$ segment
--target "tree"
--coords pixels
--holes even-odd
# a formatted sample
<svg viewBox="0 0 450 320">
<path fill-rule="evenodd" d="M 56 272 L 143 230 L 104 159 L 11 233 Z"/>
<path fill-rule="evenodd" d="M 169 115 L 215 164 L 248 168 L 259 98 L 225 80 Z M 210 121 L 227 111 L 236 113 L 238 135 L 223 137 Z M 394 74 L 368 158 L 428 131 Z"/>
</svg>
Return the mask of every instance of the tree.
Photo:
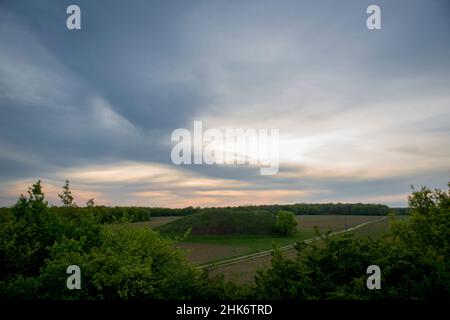
<svg viewBox="0 0 450 320">
<path fill-rule="evenodd" d="M 69 180 L 66 180 L 64 187 L 63 185 L 63 190 L 62 194 L 58 194 L 62 202 L 65 207 L 76 207 L 76 205 L 69 186 Z"/>
<path fill-rule="evenodd" d="M 9 216 L 0 225 L 0 299 L 9 298 L 31 298 L 38 297 L 37 289 L 41 289 L 42 283 L 41 278 L 42 268 L 47 264 L 53 246 L 63 241 L 72 241 L 87 252 L 94 246 L 98 246 L 100 242 L 100 233 L 101 227 L 91 214 L 78 215 L 67 217 L 59 215 L 50 209 L 42 191 L 41 181 L 37 181 L 28 191 L 28 197 L 21 195 L 16 204 L 11 208 Z"/>
<path fill-rule="evenodd" d="M 46 264 L 41 270 L 37 283 L 37 287 L 32 288 L 35 295 L 30 298 L 47 299 L 114 299 L 177 299 L 220 298 L 229 299 L 236 296 L 238 288 L 225 284 L 223 279 L 206 277 L 203 271 L 188 263 L 181 250 L 174 248 L 172 241 L 162 237 L 156 232 L 150 229 L 134 229 L 126 227 L 116 231 L 104 230 L 101 235 L 101 243 L 88 250 L 81 245 L 82 241 L 64 238 L 50 248 L 50 258 L 46 260 Z M 68 291 L 64 285 L 67 278 L 66 267 L 72 264 L 78 265 L 82 271 L 82 290 Z M 24 287 L 23 281 L 17 281 L 12 284 Z M 0 286 L 0 298 L 2 288 Z"/>
<path fill-rule="evenodd" d="M 11 210 L 11 218 L 5 223 L 1 224 L 0 229 L 0 279 L 18 273 L 22 275 L 33 275 L 37 273 L 47 255 L 47 247 L 51 246 L 60 233 L 60 228 L 57 218 L 50 213 L 42 191 L 41 181 L 37 181 L 28 191 L 28 197 L 21 195 L 15 206 Z"/>
<path fill-rule="evenodd" d="M 88 208 L 92 208 L 95 207 L 95 203 L 93 198 L 90 198 L 86 203 L 86 207 Z"/>
<path fill-rule="evenodd" d="M 297 224 L 297 222 L 294 214 L 288 211 L 284 211 L 282 210 L 277 213 L 277 219 L 276 226 L 277 230 L 283 234 L 284 236 L 288 236 L 290 234 L 295 233 Z"/>
</svg>

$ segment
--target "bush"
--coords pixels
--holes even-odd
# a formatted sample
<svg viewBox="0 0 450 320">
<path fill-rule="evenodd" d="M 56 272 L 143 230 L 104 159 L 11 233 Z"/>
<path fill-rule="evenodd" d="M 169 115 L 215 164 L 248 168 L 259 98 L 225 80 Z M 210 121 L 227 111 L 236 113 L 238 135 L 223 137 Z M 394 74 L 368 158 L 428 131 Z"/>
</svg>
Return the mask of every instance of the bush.
<svg viewBox="0 0 450 320">
<path fill-rule="evenodd" d="M 285 236 L 287 236 L 296 232 L 297 222 L 295 218 L 294 214 L 288 211 L 279 211 L 276 216 L 277 216 L 276 225 L 277 230 Z"/>
</svg>

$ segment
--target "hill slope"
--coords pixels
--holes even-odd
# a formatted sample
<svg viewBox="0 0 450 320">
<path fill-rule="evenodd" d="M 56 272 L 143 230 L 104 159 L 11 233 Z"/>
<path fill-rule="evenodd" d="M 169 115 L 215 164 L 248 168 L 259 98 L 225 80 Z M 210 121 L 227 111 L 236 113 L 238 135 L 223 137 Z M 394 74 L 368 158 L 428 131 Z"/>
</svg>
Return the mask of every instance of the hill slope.
<svg viewBox="0 0 450 320">
<path fill-rule="evenodd" d="M 268 211 L 264 210 L 255 210 L 237 209 L 233 210 L 219 209 L 207 209 L 202 212 L 185 217 L 161 226 L 157 228 L 162 234 L 171 235 L 181 235 L 192 227 L 191 235 L 255 235 L 272 234 L 276 233 L 275 227 L 276 221 L 276 216 Z"/>
</svg>

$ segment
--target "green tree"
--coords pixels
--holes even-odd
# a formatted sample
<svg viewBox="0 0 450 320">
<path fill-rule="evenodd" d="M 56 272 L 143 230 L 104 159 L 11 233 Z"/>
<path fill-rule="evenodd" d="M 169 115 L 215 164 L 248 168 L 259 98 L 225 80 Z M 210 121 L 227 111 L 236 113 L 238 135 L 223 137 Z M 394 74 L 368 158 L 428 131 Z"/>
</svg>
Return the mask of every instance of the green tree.
<svg viewBox="0 0 450 320">
<path fill-rule="evenodd" d="M 95 207 L 95 203 L 93 198 L 90 198 L 86 203 L 86 207 L 88 208 L 92 208 Z"/>
<path fill-rule="evenodd" d="M 277 217 L 276 226 L 277 230 L 283 234 L 285 236 L 287 236 L 296 232 L 297 222 L 294 214 L 288 211 L 279 210 L 276 215 Z"/>
<path fill-rule="evenodd" d="M 123 228 L 115 231 L 105 230 L 101 234 L 102 239 L 101 244 L 89 250 L 84 249 L 79 240 L 67 239 L 55 244 L 51 249 L 51 254 L 39 278 L 39 288 L 34 290 L 38 298 L 45 299 L 184 299 L 209 298 L 230 298 L 238 288 L 231 286 L 226 286 L 222 278 L 208 278 L 197 268 L 189 264 L 179 249 L 175 249 L 172 242 L 150 229 L 141 229 Z M 67 278 L 66 267 L 72 264 L 78 265 L 82 271 L 82 290 L 68 291 L 64 285 Z"/>
<path fill-rule="evenodd" d="M 7 222 L 0 225 L 0 279 L 14 274 L 33 275 L 37 273 L 45 258 L 47 253 L 47 247 L 53 244 L 56 238 L 60 236 L 61 232 L 59 222 L 57 218 L 49 212 L 47 202 L 42 191 L 41 181 L 37 181 L 28 191 L 28 197 L 21 195 L 15 206 L 11 210 L 11 216 Z"/>
<path fill-rule="evenodd" d="M 21 195 L 15 206 L 11 208 L 9 217 L 0 225 L 0 298 L 30 298 L 37 297 L 38 290 L 42 284 L 40 275 L 49 258 L 53 246 L 62 241 L 69 240 L 74 242 L 86 252 L 95 246 L 99 245 L 100 226 L 92 214 L 87 214 L 71 217 L 58 216 L 50 209 L 42 191 L 41 181 L 37 181 L 28 191 L 28 197 Z"/>
<path fill-rule="evenodd" d="M 66 180 L 65 184 L 63 187 L 63 191 L 60 195 L 59 193 L 58 195 L 62 202 L 65 207 L 76 207 L 73 196 L 72 195 L 69 184 L 69 180 Z"/>
</svg>

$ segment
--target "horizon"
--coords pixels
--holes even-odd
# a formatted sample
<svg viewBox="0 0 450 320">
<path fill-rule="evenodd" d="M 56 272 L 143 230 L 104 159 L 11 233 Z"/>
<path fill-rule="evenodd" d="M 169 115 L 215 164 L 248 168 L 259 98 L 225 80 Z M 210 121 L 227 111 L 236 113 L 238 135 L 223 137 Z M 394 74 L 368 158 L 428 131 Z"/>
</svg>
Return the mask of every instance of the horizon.
<svg viewBox="0 0 450 320">
<path fill-rule="evenodd" d="M 194 205 L 182 207 L 151 206 L 135 206 L 137 205 L 125 206 L 110 204 L 106 205 L 101 203 L 95 203 L 95 207 L 127 207 L 146 208 L 150 209 L 155 208 L 170 209 L 174 210 L 190 208 L 199 209 L 229 208 L 250 207 L 282 206 L 301 205 L 324 205 L 328 204 L 337 205 L 335 204 L 344 205 L 352 205 L 356 204 L 371 205 L 379 205 L 386 206 L 391 209 L 407 209 L 409 205 L 403 206 L 391 206 L 387 204 L 383 203 L 359 202 L 342 202 L 339 201 L 335 202 L 304 202 L 282 203 L 273 203 L 251 204 L 232 205 L 222 206 L 194 206 Z M 41 184 L 42 188 L 42 193 L 44 196 L 44 200 L 47 201 L 50 207 L 60 207 L 62 208 L 67 206 L 61 202 L 61 198 L 59 201 L 48 201 L 47 197 L 47 193 L 45 191 L 45 185 Z M 86 203 L 81 204 L 81 205 L 76 202 L 76 195 L 71 194 L 74 198 L 74 203 L 75 207 L 84 208 L 88 207 Z M 0 206 L 0 208 L 11 208 L 14 204 L 10 206 Z M 52 199 L 58 198 L 58 194 L 52 195 Z M 17 197 L 24 196 L 27 192 L 23 192 Z M 60 192 L 62 193 L 62 187 Z"/>
</svg>

